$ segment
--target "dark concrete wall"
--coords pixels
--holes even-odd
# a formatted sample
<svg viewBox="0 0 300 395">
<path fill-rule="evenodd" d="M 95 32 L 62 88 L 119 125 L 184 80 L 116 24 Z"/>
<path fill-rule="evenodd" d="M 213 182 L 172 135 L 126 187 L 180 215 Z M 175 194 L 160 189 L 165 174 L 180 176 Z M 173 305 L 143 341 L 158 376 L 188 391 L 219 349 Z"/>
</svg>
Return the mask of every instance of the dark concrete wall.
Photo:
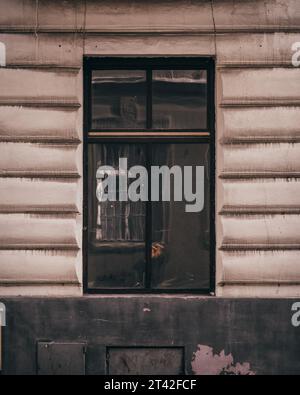
<svg viewBox="0 0 300 395">
<path fill-rule="evenodd" d="M 50 341 L 66 343 L 75 342 L 87 344 L 85 374 L 106 374 L 107 347 L 113 346 L 132 347 L 183 347 L 185 372 L 188 374 L 219 371 L 223 364 L 226 372 L 266 374 L 300 374 L 300 327 L 294 327 L 291 322 L 292 314 L 291 308 L 295 300 L 230 299 L 174 296 L 93 296 L 89 297 L 56 299 L 26 298 L 0 299 L 7 307 L 7 325 L 4 329 L 3 350 L 4 355 L 3 374 L 37 374 L 37 342 Z M 196 358 L 192 365 L 193 354 L 197 351 L 198 345 L 201 345 Z M 228 362 L 232 368 L 225 368 Z"/>
</svg>

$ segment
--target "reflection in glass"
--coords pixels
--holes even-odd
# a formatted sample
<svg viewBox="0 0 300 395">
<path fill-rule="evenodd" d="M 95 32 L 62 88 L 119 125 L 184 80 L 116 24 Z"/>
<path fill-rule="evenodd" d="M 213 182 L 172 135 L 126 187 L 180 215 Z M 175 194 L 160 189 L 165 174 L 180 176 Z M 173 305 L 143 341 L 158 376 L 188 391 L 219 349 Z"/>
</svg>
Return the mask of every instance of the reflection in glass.
<svg viewBox="0 0 300 395">
<path fill-rule="evenodd" d="M 104 143 L 102 144 L 89 144 L 89 184 L 88 188 L 89 196 L 88 231 L 89 250 L 88 255 L 88 279 L 90 288 L 122 288 L 143 289 L 146 285 L 146 256 L 150 255 L 151 289 L 210 289 L 210 200 L 209 177 L 209 144 L 175 143 L 130 144 L 122 143 Z M 142 166 L 148 168 L 145 157 L 152 157 L 151 166 L 166 166 L 170 169 L 177 165 L 182 171 L 182 195 L 186 196 L 184 177 L 186 173 L 184 166 L 192 167 L 193 171 L 192 183 L 190 192 L 196 193 L 196 166 L 204 166 L 204 208 L 199 212 L 186 212 L 186 205 L 191 203 L 184 200 L 175 201 L 172 191 L 170 201 L 162 201 L 162 196 L 168 183 L 160 180 L 159 201 L 151 201 L 151 214 L 146 215 L 147 202 L 120 201 L 119 197 L 122 190 L 118 181 L 119 171 L 119 158 L 128 158 L 128 170 L 133 166 Z M 116 169 L 116 201 L 98 201 L 96 191 L 102 180 L 96 177 L 97 171 L 103 165 L 110 166 Z M 148 241 L 151 254 L 146 253 L 146 221 L 153 239 Z M 171 176 L 170 191 L 174 190 L 174 177 Z M 127 185 L 135 181 L 135 178 L 130 178 Z"/>
<path fill-rule="evenodd" d="M 118 180 L 119 158 L 128 158 L 128 168 L 137 165 L 145 166 L 145 146 L 136 144 L 89 144 L 89 235 L 89 266 L 88 275 L 90 288 L 142 288 L 144 284 L 145 260 L 145 217 L 146 213 L 145 202 L 118 201 L 107 201 L 99 202 L 96 196 L 97 187 L 102 180 L 96 178 L 97 169 L 104 165 L 113 167 L 117 171 L 116 175 L 117 197 L 120 192 Z"/>
<path fill-rule="evenodd" d="M 206 129 L 207 125 L 207 74 L 206 70 L 156 70 L 152 72 L 153 84 L 153 129 Z"/>
<path fill-rule="evenodd" d="M 92 74 L 92 129 L 134 129 L 146 127 L 146 72 L 137 70 L 95 70 Z"/>
<path fill-rule="evenodd" d="M 152 164 L 158 166 L 166 165 L 170 168 L 174 165 L 182 166 L 205 166 L 205 202 L 204 209 L 200 212 L 190 213 L 185 211 L 186 202 L 171 201 L 167 202 L 152 202 L 152 261 L 151 265 L 152 275 L 152 287 L 158 289 L 208 289 L 210 285 L 210 240 L 209 236 L 210 228 L 209 211 L 210 207 L 209 190 L 209 144 L 153 144 L 152 155 L 153 160 Z"/>
</svg>

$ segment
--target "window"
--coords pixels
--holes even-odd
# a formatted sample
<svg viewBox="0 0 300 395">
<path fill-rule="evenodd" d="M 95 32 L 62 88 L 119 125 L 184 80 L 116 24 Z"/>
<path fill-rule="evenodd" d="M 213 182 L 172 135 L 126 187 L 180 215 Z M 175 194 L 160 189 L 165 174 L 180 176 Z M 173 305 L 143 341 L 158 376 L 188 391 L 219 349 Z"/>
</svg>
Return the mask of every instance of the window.
<svg viewBox="0 0 300 395">
<path fill-rule="evenodd" d="M 182 58 L 85 58 L 85 180 L 84 185 L 85 205 L 84 220 L 85 292 L 191 292 L 208 293 L 214 290 L 214 88 L 213 61 L 209 59 Z"/>
</svg>

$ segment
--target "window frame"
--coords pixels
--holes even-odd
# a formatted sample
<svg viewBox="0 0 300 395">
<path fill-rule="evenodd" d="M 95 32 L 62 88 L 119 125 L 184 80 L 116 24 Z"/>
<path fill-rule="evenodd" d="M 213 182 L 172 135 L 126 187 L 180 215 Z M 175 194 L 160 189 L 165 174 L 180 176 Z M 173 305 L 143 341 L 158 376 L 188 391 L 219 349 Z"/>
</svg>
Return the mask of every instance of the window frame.
<svg viewBox="0 0 300 395">
<path fill-rule="evenodd" d="M 83 153 L 83 238 L 82 242 L 83 264 L 83 294 L 174 294 L 215 295 L 216 246 L 215 235 L 215 63 L 213 58 L 209 57 L 116 57 L 85 56 L 83 64 L 84 79 L 83 84 L 84 118 Z M 145 288 L 140 289 L 128 288 L 121 289 L 115 288 L 89 288 L 88 283 L 88 173 L 88 145 L 100 143 L 145 143 L 151 145 L 151 143 L 208 143 L 210 155 L 210 241 L 210 287 L 206 289 L 156 289 L 146 288 L 150 284 L 145 284 Z M 171 70 L 176 69 L 181 70 L 202 69 L 207 71 L 207 116 L 206 129 L 188 129 L 184 130 L 168 129 L 152 129 L 152 82 L 148 74 L 154 70 Z M 96 130 L 92 129 L 92 71 L 97 70 L 146 70 L 147 83 L 146 102 L 146 129 L 106 129 Z M 149 200 L 146 221 L 146 254 L 151 255 L 151 222 L 149 218 L 151 214 L 151 202 Z M 147 255 L 146 272 L 150 270 L 150 257 Z M 147 278 L 151 277 L 148 272 Z"/>
</svg>

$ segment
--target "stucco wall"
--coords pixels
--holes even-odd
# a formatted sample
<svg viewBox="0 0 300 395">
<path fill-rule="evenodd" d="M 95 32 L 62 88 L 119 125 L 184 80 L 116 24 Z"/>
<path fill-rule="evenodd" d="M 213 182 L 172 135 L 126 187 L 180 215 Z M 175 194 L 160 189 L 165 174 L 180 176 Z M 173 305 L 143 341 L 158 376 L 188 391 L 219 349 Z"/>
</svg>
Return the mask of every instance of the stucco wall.
<svg viewBox="0 0 300 395">
<path fill-rule="evenodd" d="M 165 348 L 172 350 L 182 349 L 183 362 L 182 373 L 199 375 L 210 374 L 216 375 L 223 374 L 292 374 L 299 375 L 300 369 L 299 351 L 300 339 L 299 333 L 300 327 L 295 327 L 291 324 L 293 300 L 236 299 L 171 296 L 146 296 L 112 296 L 69 298 L 10 298 L 4 299 L 7 312 L 7 327 L 3 329 L 3 374 L 29 374 L 62 372 L 64 368 L 71 375 L 79 364 L 80 358 L 72 353 L 77 344 L 86 346 L 85 364 L 82 368 L 82 373 L 91 374 L 121 373 L 130 374 L 165 374 L 175 362 L 171 360 L 168 366 L 160 370 L 158 362 L 151 367 L 151 359 L 146 350 L 162 351 L 158 361 L 164 360 Z M 56 353 L 45 367 L 45 359 L 39 351 L 38 343 L 46 343 L 56 345 Z M 143 360 L 125 358 L 130 350 L 142 353 Z M 118 348 L 116 352 L 121 358 L 111 358 L 111 347 Z M 71 357 L 68 366 L 63 366 L 67 357 Z"/>
<path fill-rule="evenodd" d="M 216 113 L 217 117 L 216 134 L 217 166 L 216 190 L 217 272 L 217 296 L 279 297 L 300 295 L 300 197 L 300 145 L 300 70 L 291 66 L 292 44 L 300 39 L 300 2 L 296 0 L 272 0 L 152 1 L 100 1 L 0 0 L 0 41 L 6 45 L 6 67 L 0 70 L 0 295 L 82 295 L 82 165 L 83 114 L 82 63 L 84 55 L 166 55 L 214 56 L 216 60 Z"/>
</svg>

